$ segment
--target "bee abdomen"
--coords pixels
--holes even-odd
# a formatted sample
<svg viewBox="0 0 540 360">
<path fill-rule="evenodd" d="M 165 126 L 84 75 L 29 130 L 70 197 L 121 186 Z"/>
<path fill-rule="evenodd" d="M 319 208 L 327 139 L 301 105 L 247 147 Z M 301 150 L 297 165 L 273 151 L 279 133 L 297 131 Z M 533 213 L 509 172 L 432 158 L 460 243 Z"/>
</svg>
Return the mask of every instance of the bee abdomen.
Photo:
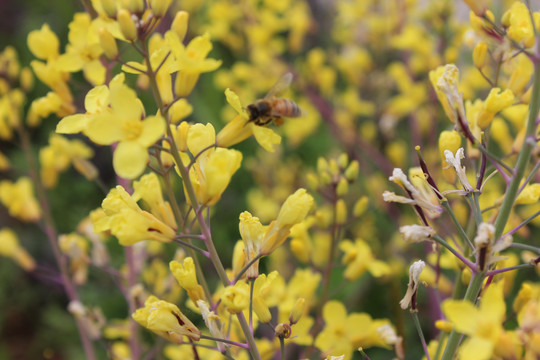
<svg viewBox="0 0 540 360">
<path fill-rule="evenodd" d="M 298 117 L 302 115 L 302 111 L 298 105 L 294 102 L 290 100 L 286 99 L 277 99 L 274 104 L 273 115 L 277 116 L 292 117 Z"/>
</svg>

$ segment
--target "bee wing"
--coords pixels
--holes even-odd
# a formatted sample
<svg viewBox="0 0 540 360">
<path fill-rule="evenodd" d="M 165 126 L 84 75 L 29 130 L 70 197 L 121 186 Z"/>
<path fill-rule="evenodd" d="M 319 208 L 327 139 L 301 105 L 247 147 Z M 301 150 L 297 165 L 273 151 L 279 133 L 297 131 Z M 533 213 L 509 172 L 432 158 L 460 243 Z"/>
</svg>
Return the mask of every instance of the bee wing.
<svg viewBox="0 0 540 360">
<path fill-rule="evenodd" d="M 268 93 L 264 98 L 270 98 L 275 96 L 278 95 L 286 90 L 290 85 L 292 81 L 293 77 L 292 73 L 288 72 L 281 77 L 276 84 L 272 87 Z"/>
</svg>

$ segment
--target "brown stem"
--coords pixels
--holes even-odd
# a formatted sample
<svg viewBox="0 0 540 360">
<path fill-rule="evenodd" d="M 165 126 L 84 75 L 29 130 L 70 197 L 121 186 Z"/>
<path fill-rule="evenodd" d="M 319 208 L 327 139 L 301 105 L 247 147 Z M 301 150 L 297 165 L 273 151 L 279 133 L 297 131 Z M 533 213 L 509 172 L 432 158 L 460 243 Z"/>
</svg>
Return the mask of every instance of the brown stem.
<svg viewBox="0 0 540 360">
<path fill-rule="evenodd" d="M 29 167 L 29 174 L 36 188 L 36 192 L 43 212 L 43 228 L 47 238 L 60 272 L 62 283 L 67 296 L 70 301 L 80 301 L 76 288 L 69 275 L 67 260 L 62 254 L 58 245 L 58 236 L 52 215 L 45 189 L 38 175 L 38 167 L 36 162 L 32 153 L 32 148 L 28 133 L 27 133 L 22 124 L 16 128 L 19 134 L 21 140 L 21 144 Z M 87 359 L 94 360 L 96 357 L 90 337 L 82 321 L 75 317 L 75 320 Z"/>
</svg>

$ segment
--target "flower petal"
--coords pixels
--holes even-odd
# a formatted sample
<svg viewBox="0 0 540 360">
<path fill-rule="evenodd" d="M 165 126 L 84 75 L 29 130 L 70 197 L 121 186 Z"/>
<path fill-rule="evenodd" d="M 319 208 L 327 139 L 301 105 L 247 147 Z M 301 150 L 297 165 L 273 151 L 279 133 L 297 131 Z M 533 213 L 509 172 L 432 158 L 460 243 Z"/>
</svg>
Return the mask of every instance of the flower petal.
<svg viewBox="0 0 540 360">
<path fill-rule="evenodd" d="M 143 129 L 141 134 L 138 140 L 139 144 L 148 147 L 155 143 L 165 132 L 165 123 L 164 119 L 160 116 L 148 116 L 143 122 Z"/>
<path fill-rule="evenodd" d="M 131 141 L 129 142 L 122 142 L 118 144 L 113 156 L 113 166 L 117 174 L 123 178 L 132 179 L 136 178 L 143 173 L 144 170 L 148 161 L 148 154 L 147 149 L 136 142 Z"/>
<path fill-rule="evenodd" d="M 261 126 L 251 125 L 253 128 L 253 133 L 255 138 L 260 145 L 266 150 L 270 152 L 275 152 L 274 145 L 277 145 L 281 143 L 281 137 L 271 129 Z"/>
<path fill-rule="evenodd" d="M 479 319 L 478 318 L 479 312 L 471 302 L 459 300 L 447 300 L 442 304 L 442 308 L 445 315 L 454 325 L 456 330 L 459 332 L 467 334 L 474 334 L 479 323 Z"/>
<path fill-rule="evenodd" d="M 86 130 L 86 135 L 93 141 L 101 145 L 109 145 L 124 138 L 125 134 L 121 123 L 117 117 L 110 113 L 103 113 L 91 117 Z"/>
<path fill-rule="evenodd" d="M 342 302 L 336 301 L 329 301 L 324 305 L 323 312 L 323 317 L 326 324 L 338 324 L 342 323 L 346 320 L 347 316 L 346 309 Z"/>
<path fill-rule="evenodd" d="M 56 130 L 57 133 L 66 134 L 73 134 L 81 132 L 85 130 L 89 121 L 89 117 L 84 114 L 75 114 L 63 118 L 57 125 Z"/>
</svg>

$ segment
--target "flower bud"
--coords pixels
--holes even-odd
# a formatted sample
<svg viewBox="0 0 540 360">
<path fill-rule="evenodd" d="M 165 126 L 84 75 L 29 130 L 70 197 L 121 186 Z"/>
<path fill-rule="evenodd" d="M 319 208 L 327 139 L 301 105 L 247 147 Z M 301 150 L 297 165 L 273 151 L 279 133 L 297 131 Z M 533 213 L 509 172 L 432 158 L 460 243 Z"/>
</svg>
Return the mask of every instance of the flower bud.
<svg viewBox="0 0 540 360">
<path fill-rule="evenodd" d="M 134 21 L 131 17 L 131 15 L 126 9 L 122 9 L 118 11 L 117 19 L 122 33 L 126 40 L 131 41 L 135 41 L 137 38 L 137 30 L 136 25 Z"/>
<path fill-rule="evenodd" d="M 183 152 L 187 152 L 188 150 L 187 142 L 188 134 L 190 127 L 189 123 L 185 122 L 182 122 L 177 128 L 177 134 L 176 138 L 178 150 Z"/>
<path fill-rule="evenodd" d="M 340 171 L 339 172 L 339 167 L 337 163 L 334 159 L 331 159 L 329 163 L 329 170 L 331 177 L 335 177 L 339 175 Z"/>
<path fill-rule="evenodd" d="M 343 153 L 338 157 L 337 162 L 338 166 L 342 169 L 345 169 L 347 166 L 349 161 L 348 156 L 346 153 Z"/>
<path fill-rule="evenodd" d="M 276 225 L 280 228 L 286 226 L 291 226 L 303 221 L 309 211 L 313 205 L 314 200 L 312 196 L 306 192 L 306 190 L 301 188 L 297 190 L 294 194 L 290 195 L 284 203 L 281 208 L 276 221 Z"/>
<path fill-rule="evenodd" d="M 345 174 L 346 179 L 350 181 L 354 181 L 358 177 L 359 169 L 359 165 L 358 161 L 355 160 L 351 162 L 345 171 L 344 176 Z"/>
<path fill-rule="evenodd" d="M 319 173 L 326 172 L 328 169 L 328 162 L 323 157 L 319 157 L 317 161 L 317 170 Z"/>
<path fill-rule="evenodd" d="M 286 323 L 281 323 L 277 325 L 275 329 L 275 333 L 277 337 L 285 339 L 289 338 L 291 336 L 292 330 L 290 325 Z"/>
<path fill-rule="evenodd" d="M 293 325 L 297 323 L 303 315 L 305 307 L 305 298 L 298 298 L 291 311 L 289 319 L 290 324 Z"/>
<path fill-rule="evenodd" d="M 150 0 L 149 3 L 152 10 L 155 16 L 159 17 L 163 17 L 166 13 L 171 3 L 171 0 Z"/>
<path fill-rule="evenodd" d="M 353 210 L 353 216 L 355 217 L 359 217 L 362 215 L 363 215 L 367 208 L 369 201 L 367 197 L 365 196 L 364 196 L 358 200 L 355 204 Z"/>
<path fill-rule="evenodd" d="M 435 323 L 435 327 L 440 330 L 445 332 L 450 333 L 453 329 L 453 324 L 450 322 L 446 320 L 437 320 Z"/>
<path fill-rule="evenodd" d="M 105 28 L 101 28 L 99 31 L 99 38 L 100 44 L 104 51 L 104 52 L 108 59 L 113 60 L 117 58 L 118 54 L 118 50 L 117 46 L 116 41 L 110 32 Z"/>
<path fill-rule="evenodd" d="M 101 4 L 104 11 L 107 15 L 107 16 L 111 18 L 115 18 L 117 13 L 117 8 L 115 0 L 101 0 Z"/>
<path fill-rule="evenodd" d="M 486 2 L 485 0 L 464 0 L 464 1 L 468 6 L 477 16 L 482 17 L 485 13 L 487 9 Z"/>
<path fill-rule="evenodd" d="M 325 185 L 329 185 L 332 181 L 330 174 L 327 172 L 323 172 L 321 173 L 320 174 L 320 179 L 322 184 Z"/>
<path fill-rule="evenodd" d="M 313 173 L 308 173 L 306 179 L 308 186 L 310 190 L 315 191 L 319 188 L 319 180 L 317 176 Z"/>
<path fill-rule="evenodd" d="M 34 80 L 33 74 L 31 69 L 27 67 L 23 67 L 21 71 L 20 76 L 20 82 L 21 86 L 25 91 L 29 91 L 33 88 Z"/>
<path fill-rule="evenodd" d="M 346 195 L 348 191 L 348 181 L 344 178 L 342 176 L 338 182 L 336 189 L 336 193 L 338 197 L 342 197 Z"/>
<path fill-rule="evenodd" d="M 222 303 L 224 304 L 228 312 L 232 314 L 237 314 L 248 308 L 250 300 L 250 292 L 249 285 L 243 282 L 238 282 L 233 286 L 229 286 L 225 288 L 221 296 Z"/>
<path fill-rule="evenodd" d="M 346 222 L 347 218 L 347 210 L 346 205 L 343 199 L 339 199 L 336 203 L 336 207 L 335 212 L 336 210 L 336 216 L 335 220 L 337 225 L 342 225 Z"/>
<path fill-rule="evenodd" d="M 144 9 L 145 5 L 145 4 L 144 0 L 129 0 L 128 4 L 128 8 L 131 13 L 142 13 Z"/>
<path fill-rule="evenodd" d="M 475 46 L 473 53 L 473 62 L 475 66 L 479 69 L 481 69 L 485 66 L 488 47 L 487 48 L 487 43 L 486 43 L 482 41 Z"/>
<path fill-rule="evenodd" d="M 171 30 L 172 30 L 177 34 L 180 41 L 181 42 L 183 41 L 187 32 L 188 27 L 189 13 L 185 11 L 180 11 L 178 12 L 177 12 L 171 25 Z"/>
</svg>

